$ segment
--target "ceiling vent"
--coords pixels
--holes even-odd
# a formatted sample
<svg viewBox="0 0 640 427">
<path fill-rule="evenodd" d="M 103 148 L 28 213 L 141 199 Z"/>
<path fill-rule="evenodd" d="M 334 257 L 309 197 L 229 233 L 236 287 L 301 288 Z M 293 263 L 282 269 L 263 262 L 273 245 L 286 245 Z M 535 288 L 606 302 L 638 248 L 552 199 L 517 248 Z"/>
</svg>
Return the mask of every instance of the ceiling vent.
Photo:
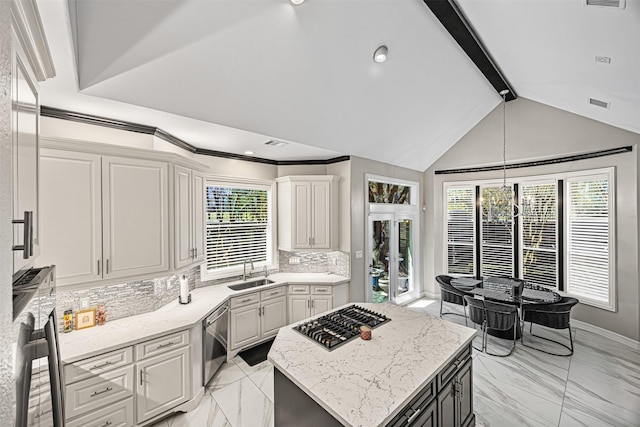
<svg viewBox="0 0 640 427">
<path fill-rule="evenodd" d="M 626 4 L 626 0 L 584 0 L 584 4 L 587 6 L 604 7 L 609 8 L 624 9 Z"/>
<path fill-rule="evenodd" d="M 266 145 L 274 147 L 281 147 L 287 145 L 287 143 L 282 141 L 279 141 L 271 140 L 264 143 Z"/>
<path fill-rule="evenodd" d="M 600 100 L 592 98 L 589 98 L 589 103 L 592 105 L 608 109 L 610 106 L 610 104 L 611 103 Z"/>
</svg>

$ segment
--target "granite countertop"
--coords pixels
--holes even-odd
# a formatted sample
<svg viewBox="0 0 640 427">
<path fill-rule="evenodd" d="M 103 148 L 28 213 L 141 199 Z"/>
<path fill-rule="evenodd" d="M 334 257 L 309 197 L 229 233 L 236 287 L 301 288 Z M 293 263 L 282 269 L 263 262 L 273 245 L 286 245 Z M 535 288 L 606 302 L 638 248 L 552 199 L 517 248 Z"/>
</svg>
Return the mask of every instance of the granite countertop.
<svg viewBox="0 0 640 427">
<path fill-rule="evenodd" d="M 376 426 L 386 424 L 464 347 L 470 343 L 476 332 L 472 329 L 415 311 L 389 304 L 356 303 L 358 305 L 386 315 L 392 320 L 372 330 L 372 340 L 366 341 L 356 338 L 330 352 L 290 327 L 281 328 L 267 358 L 286 376 L 345 426 Z"/>
<path fill-rule="evenodd" d="M 192 299 L 191 303 L 183 305 L 178 303 L 177 299 L 152 312 L 106 322 L 105 325 L 59 334 L 61 359 L 65 363 L 71 363 L 82 359 L 137 343 L 173 332 L 189 328 L 199 323 L 210 313 L 230 298 L 289 284 L 314 284 L 339 285 L 349 282 L 348 278 L 332 274 L 320 273 L 275 273 L 268 276 L 274 283 L 235 292 L 226 286 L 240 281 L 198 288 L 191 292 Z"/>
</svg>

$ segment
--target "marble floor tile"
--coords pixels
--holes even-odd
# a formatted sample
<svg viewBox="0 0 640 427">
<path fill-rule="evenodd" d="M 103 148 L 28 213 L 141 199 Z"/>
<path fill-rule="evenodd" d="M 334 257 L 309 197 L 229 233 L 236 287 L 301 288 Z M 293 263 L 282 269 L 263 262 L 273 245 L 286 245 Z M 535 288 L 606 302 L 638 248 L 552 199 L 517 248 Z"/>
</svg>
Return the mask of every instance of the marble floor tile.
<svg viewBox="0 0 640 427">
<path fill-rule="evenodd" d="M 207 389 L 212 390 L 217 390 L 225 387 L 247 376 L 238 365 L 232 361 L 230 362 L 225 362 L 222 366 L 214 376 L 207 386 Z"/>
<path fill-rule="evenodd" d="M 203 398 L 196 409 L 186 413 L 179 413 L 168 419 L 169 427 L 188 427 L 192 426 L 213 427 L 231 427 L 231 425 L 228 421 L 211 395 L 208 392 Z"/>
<path fill-rule="evenodd" d="M 246 375 L 252 374 L 266 367 L 273 366 L 268 360 L 259 363 L 253 366 L 248 365 L 241 357 L 237 356 L 230 361 L 237 365 Z"/>
<path fill-rule="evenodd" d="M 274 402 L 274 368 L 272 364 L 271 366 L 267 366 L 248 376 L 254 383 L 267 397 L 271 402 Z"/>
<path fill-rule="evenodd" d="M 273 404 L 248 377 L 242 379 L 231 384 L 223 389 L 217 390 L 212 392 L 213 397 L 228 420 L 233 427 L 274 427 L 274 419 Z"/>
</svg>

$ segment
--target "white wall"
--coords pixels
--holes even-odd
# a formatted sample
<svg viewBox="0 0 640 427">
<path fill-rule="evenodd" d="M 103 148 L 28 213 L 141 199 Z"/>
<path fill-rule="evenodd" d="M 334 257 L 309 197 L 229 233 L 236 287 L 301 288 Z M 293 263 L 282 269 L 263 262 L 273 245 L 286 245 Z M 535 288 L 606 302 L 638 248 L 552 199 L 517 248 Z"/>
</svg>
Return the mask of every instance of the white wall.
<svg viewBox="0 0 640 427">
<path fill-rule="evenodd" d="M 639 228 L 637 211 L 638 203 L 638 146 L 640 135 L 607 125 L 523 98 L 507 103 L 507 162 L 560 157 L 569 155 L 625 146 L 634 146 L 634 152 L 581 161 L 506 171 L 509 177 L 547 174 L 559 172 L 599 168 L 612 166 L 616 168 L 616 219 L 617 233 L 616 244 L 617 262 L 615 268 L 618 293 L 618 312 L 612 312 L 580 304 L 573 311 L 573 318 L 617 333 L 635 340 L 640 340 L 640 303 L 638 257 Z M 425 263 L 425 293 L 433 295 L 439 291 L 433 278 L 444 271 L 445 258 L 443 224 L 443 182 L 497 178 L 502 178 L 502 171 L 494 172 L 442 175 L 434 175 L 436 170 L 502 163 L 502 109 L 500 105 L 466 135 L 424 173 L 424 194 L 427 207 L 423 247 Z"/>
<path fill-rule="evenodd" d="M 365 301 L 365 286 L 369 285 L 368 267 L 366 263 L 366 252 L 367 212 L 366 205 L 368 201 L 368 188 L 366 184 L 366 174 L 371 174 L 421 183 L 423 176 L 422 172 L 353 156 L 351 156 L 351 199 L 350 203 L 351 209 L 351 268 L 350 301 Z M 356 251 L 363 251 L 363 258 L 355 258 Z M 421 235 L 423 234 L 424 226 L 423 218 L 421 218 Z M 418 206 L 424 204 L 421 199 Z M 422 190 L 419 197 L 422 199 Z M 419 282 L 417 285 L 421 287 Z"/>
</svg>

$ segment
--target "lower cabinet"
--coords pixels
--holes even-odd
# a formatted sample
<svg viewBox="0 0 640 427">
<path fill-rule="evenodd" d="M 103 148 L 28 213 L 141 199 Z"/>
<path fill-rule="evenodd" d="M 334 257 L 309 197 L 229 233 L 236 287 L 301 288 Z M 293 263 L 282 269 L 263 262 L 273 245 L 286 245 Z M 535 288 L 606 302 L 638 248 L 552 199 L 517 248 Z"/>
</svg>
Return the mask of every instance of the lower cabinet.
<svg viewBox="0 0 640 427">
<path fill-rule="evenodd" d="M 144 424 L 155 417 L 167 412 L 190 399 L 190 377 L 191 369 L 189 331 L 182 331 L 140 343 L 134 346 L 116 350 L 65 365 L 64 369 L 65 383 L 65 409 L 66 425 L 70 427 L 90 426 L 101 427 L 134 426 Z"/>
<path fill-rule="evenodd" d="M 470 346 L 462 351 L 446 366 L 438 373 L 436 378 L 421 390 L 418 394 L 387 426 L 400 427 L 410 426 L 451 427 L 463 427 L 475 425 L 475 416 L 473 412 L 472 385 L 472 366 L 471 351 Z"/>
<path fill-rule="evenodd" d="M 279 329 L 287 324 L 286 293 L 286 287 L 282 286 L 233 298 L 231 300 L 229 341 L 231 350 L 247 347 L 264 339 L 276 335 Z"/>
<path fill-rule="evenodd" d="M 294 323 L 306 318 L 319 315 L 333 308 L 333 303 L 332 286 L 326 285 L 290 285 L 287 305 L 287 309 L 289 318 L 289 323 Z"/>
</svg>

